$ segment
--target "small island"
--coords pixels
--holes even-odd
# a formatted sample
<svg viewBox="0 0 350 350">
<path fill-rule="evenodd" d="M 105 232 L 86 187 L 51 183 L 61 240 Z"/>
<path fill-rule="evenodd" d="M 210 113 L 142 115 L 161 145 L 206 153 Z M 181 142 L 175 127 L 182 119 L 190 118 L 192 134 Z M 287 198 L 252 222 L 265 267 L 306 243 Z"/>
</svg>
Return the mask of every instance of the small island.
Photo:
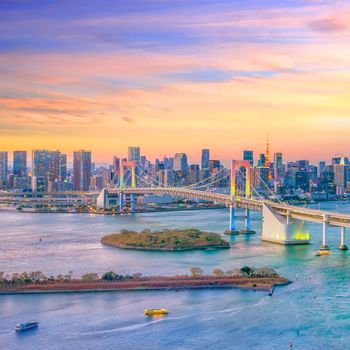
<svg viewBox="0 0 350 350">
<path fill-rule="evenodd" d="M 84 292 L 122 291 L 159 290 L 199 289 L 204 288 L 240 288 L 257 291 L 268 291 L 271 296 L 275 286 L 282 286 L 291 283 L 287 279 L 279 275 L 274 269 L 268 268 L 256 268 L 245 266 L 244 267 L 230 269 L 226 272 L 219 268 L 215 268 L 211 274 L 207 274 L 199 267 L 194 267 L 190 268 L 191 274 L 168 276 L 144 276 L 140 273 L 137 273 L 124 275 L 111 271 L 106 272 L 101 275 L 95 272 L 87 273 L 79 277 L 73 278 L 73 272 L 71 271 L 67 274 L 62 274 L 47 276 L 40 271 L 7 274 L 0 271 L 0 294 L 51 293 Z"/>
<path fill-rule="evenodd" d="M 117 234 L 112 234 L 102 237 L 101 242 L 104 244 L 123 249 L 146 250 L 177 251 L 216 248 L 228 248 L 230 247 L 229 243 L 218 234 L 210 232 L 204 232 L 193 228 L 188 229 L 180 229 L 157 231 L 144 230 L 139 232 L 124 230 Z"/>
</svg>

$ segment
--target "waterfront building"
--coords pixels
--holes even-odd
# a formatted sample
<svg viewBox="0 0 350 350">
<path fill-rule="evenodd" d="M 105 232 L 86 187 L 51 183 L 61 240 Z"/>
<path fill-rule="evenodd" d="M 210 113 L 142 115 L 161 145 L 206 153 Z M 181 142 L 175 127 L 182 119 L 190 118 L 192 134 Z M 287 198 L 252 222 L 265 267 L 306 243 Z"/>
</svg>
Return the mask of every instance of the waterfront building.
<svg viewBox="0 0 350 350">
<path fill-rule="evenodd" d="M 94 175 L 91 180 L 91 187 L 95 190 L 102 190 L 104 188 L 103 183 L 103 177 L 100 175 Z"/>
<path fill-rule="evenodd" d="M 31 179 L 32 179 L 32 182 L 31 187 L 33 192 L 43 192 L 47 190 L 48 183 L 47 182 L 47 177 L 45 176 L 37 176 L 33 175 Z"/>
<path fill-rule="evenodd" d="M 91 151 L 80 150 L 73 153 L 73 178 L 74 190 L 81 191 L 88 191 L 91 183 Z"/>
<path fill-rule="evenodd" d="M 48 183 L 50 178 L 51 166 L 51 152 L 48 150 L 32 150 L 32 179 L 33 191 L 48 191 Z"/>
<path fill-rule="evenodd" d="M 13 156 L 13 172 L 14 176 L 21 177 L 25 177 L 27 174 L 27 152 L 25 151 L 14 151 Z"/>
<path fill-rule="evenodd" d="M 31 178 L 27 176 L 20 177 L 18 176 L 14 176 L 13 179 L 13 187 L 14 189 L 23 190 L 29 190 L 31 187 Z"/>
<path fill-rule="evenodd" d="M 334 184 L 336 188 L 336 194 L 339 195 L 343 195 L 344 193 L 345 188 L 346 184 L 346 176 L 347 170 L 345 165 L 339 163 L 338 165 L 337 163 L 333 165 L 334 171 Z"/>
<path fill-rule="evenodd" d="M 254 163 L 253 156 L 253 151 L 251 150 L 244 150 L 243 153 L 243 160 L 249 161 L 251 167 L 253 167 Z"/>
<path fill-rule="evenodd" d="M 59 151 L 51 151 L 51 158 L 50 169 L 49 180 L 52 182 L 56 182 L 60 180 L 60 166 L 61 152 Z"/>
<path fill-rule="evenodd" d="M 201 169 L 208 169 L 209 167 L 210 152 L 209 149 L 202 149 L 201 164 Z"/>
<path fill-rule="evenodd" d="M 7 151 L 4 151 L 0 152 L 0 188 L 6 185 L 6 183 L 8 172 L 8 153 Z"/>
<path fill-rule="evenodd" d="M 67 178 L 67 155 L 65 154 L 60 154 L 59 167 L 59 177 L 60 181 L 65 181 Z"/>
</svg>

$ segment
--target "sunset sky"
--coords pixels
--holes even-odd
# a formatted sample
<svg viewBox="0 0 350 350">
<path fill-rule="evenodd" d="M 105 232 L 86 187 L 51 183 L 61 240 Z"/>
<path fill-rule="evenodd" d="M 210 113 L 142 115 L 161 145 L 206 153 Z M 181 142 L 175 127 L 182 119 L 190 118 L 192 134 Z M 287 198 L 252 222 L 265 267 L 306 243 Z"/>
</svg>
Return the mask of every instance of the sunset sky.
<svg viewBox="0 0 350 350">
<path fill-rule="evenodd" d="M 350 3 L 345 1 L 311 1 L 171 0 L 36 0 L 0 0 L 0 150 L 44 148 L 69 152 L 83 148 L 92 150 L 94 161 L 110 161 L 113 155 L 126 155 L 128 145 L 139 145 L 142 152 L 152 158 L 186 151 L 191 161 L 198 161 L 201 148 L 210 148 L 214 159 L 242 158 L 243 148 L 253 149 L 256 157 L 265 150 L 266 134 L 270 134 L 271 152 L 282 151 L 287 160 L 306 159 L 328 159 L 337 153 L 350 154 Z"/>
</svg>

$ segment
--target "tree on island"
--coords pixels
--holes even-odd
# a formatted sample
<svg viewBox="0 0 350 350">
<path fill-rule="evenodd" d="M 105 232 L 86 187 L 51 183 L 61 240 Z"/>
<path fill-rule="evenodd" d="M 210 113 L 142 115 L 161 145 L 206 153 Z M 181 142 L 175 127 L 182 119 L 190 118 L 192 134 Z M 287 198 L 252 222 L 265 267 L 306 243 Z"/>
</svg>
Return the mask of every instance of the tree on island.
<svg viewBox="0 0 350 350">
<path fill-rule="evenodd" d="M 194 277 L 202 276 L 204 273 L 204 272 L 201 268 L 197 267 L 192 267 L 190 270 L 192 274 L 193 278 Z"/>
<path fill-rule="evenodd" d="M 120 280 L 124 278 L 123 276 L 116 273 L 112 271 L 110 271 L 105 273 L 104 273 L 101 278 L 102 280 L 109 281 L 113 281 Z"/>
<path fill-rule="evenodd" d="M 218 268 L 217 268 L 212 271 L 213 275 L 217 276 L 218 277 L 224 276 L 225 275 L 224 271 Z"/>
<path fill-rule="evenodd" d="M 88 281 L 90 282 L 98 280 L 100 278 L 98 274 L 96 273 L 87 273 L 83 275 L 82 275 L 81 279 L 84 281 Z"/>
<path fill-rule="evenodd" d="M 252 275 L 253 271 L 252 269 L 247 266 L 245 266 L 240 269 L 242 270 L 240 270 L 245 277 L 250 277 Z"/>
</svg>

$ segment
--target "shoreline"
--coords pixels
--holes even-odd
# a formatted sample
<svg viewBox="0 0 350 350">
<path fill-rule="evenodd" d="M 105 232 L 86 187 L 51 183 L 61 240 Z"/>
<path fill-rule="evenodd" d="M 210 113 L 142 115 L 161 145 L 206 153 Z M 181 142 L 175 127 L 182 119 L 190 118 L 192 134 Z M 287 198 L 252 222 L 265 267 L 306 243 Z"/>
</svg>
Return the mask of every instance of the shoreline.
<svg viewBox="0 0 350 350">
<path fill-rule="evenodd" d="M 140 247 L 129 245 L 106 243 L 102 241 L 101 242 L 102 244 L 116 248 L 127 250 L 149 251 L 167 251 L 172 252 L 177 251 L 181 252 L 182 251 L 201 250 L 220 249 L 230 249 L 230 246 L 223 245 L 201 246 L 197 246 L 180 248 L 176 248 L 168 249 L 170 248 L 144 247 Z"/>
<path fill-rule="evenodd" d="M 201 277 L 150 277 L 130 280 L 114 281 L 106 281 L 100 280 L 88 282 L 79 280 L 68 282 L 57 283 L 57 282 L 4 287 L 0 288 L 0 295 L 13 294 L 32 294 L 55 293 L 83 293 L 130 291 L 180 290 L 195 289 L 234 288 L 257 291 L 269 291 L 276 286 L 283 286 L 291 283 L 290 281 L 282 277 L 269 278 L 247 277 L 233 277 L 225 276 L 221 277 L 209 276 L 203 276 Z"/>
</svg>

